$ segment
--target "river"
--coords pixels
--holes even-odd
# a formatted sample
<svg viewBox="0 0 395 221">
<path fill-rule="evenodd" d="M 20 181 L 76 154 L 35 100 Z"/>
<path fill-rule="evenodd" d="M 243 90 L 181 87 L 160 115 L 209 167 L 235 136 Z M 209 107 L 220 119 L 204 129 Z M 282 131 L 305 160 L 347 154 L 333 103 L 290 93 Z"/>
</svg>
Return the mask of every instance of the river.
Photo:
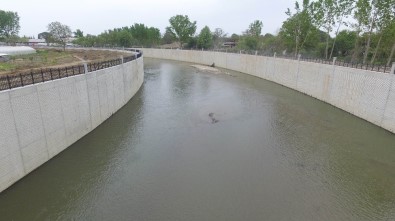
<svg viewBox="0 0 395 221">
<path fill-rule="evenodd" d="M 99 127 L 54 158 L 0 194 L 0 220 L 163 220 L 167 221 L 186 220 L 355 220 L 395 220 L 395 135 L 323 102 L 282 86 L 260 79 L 224 69 L 221 73 L 207 73 L 194 68 L 188 63 L 150 59 L 145 59 L 145 83 L 132 100 Z"/>
</svg>

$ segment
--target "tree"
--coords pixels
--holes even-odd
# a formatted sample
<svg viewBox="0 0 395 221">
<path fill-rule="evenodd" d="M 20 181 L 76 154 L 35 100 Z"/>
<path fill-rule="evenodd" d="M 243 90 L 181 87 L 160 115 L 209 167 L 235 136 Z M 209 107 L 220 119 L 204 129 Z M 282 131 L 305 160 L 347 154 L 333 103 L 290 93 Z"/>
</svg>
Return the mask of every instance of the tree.
<svg viewBox="0 0 395 221">
<path fill-rule="evenodd" d="M 247 28 L 246 34 L 249 35 L 257 37 L 259 37 L 261 34 L 262 29 L 263 25 L 262 21 L 256 20 L 250 24 L 248 30 Z"/>
<path fill-rule="evenodd" d="M 381 46 L 381 42 L 384 34 L 388 29 L 394 22 L 395 16 L 395 0 L 387 0 L 385 1 L 379 1 L 375 2 L 378 9 L 377 16 L 376 24 L 375 24 L 377 32 L 379 33 L 379 37 L 376 48 L 375 49 L 373 55 L 371 59 L 371 64 L 373 64 L 377 55 L 379 47 Z"/>
<path fill-rule="evenodd" d="M 308 47 L 308 44 L 314 42 L 316 35 L 318 31 L 316 27 L 314 26 L 312 17 L 311 8 L 312 7 L 309 0 L 304 0 L 301 8 L 298 2 L 295 3 L 295 7 L 296 13 L 294 14 L 291 13 L 290 9 L 287 10 L 286 13 L 289 17 L 283 24 L 280 30 L 280 36 L 283 40 L 288 49 L 294 48 L 294 53 L 296 57 L 302 49 L 306 48 L 306 43 Z"/>
<path fill-rule="evenodd" d="M 315 21 L 318 26 L 322 26 L 326 32 L 326 41 L 325 54 L 325 58 L 328 59 L 329 53 L 329 46 L 330 34 L 332 31 L 335 24 L 335 19 L 337 11 L 336 10 L 336 4 L 337 4 L 336 0 L 320 0 L 318 1 L 313 3 L 312 5 L 314 9 L 314 13 L 313 17 Z"/>
<path fill-rule="evenodd" d="M 215 48 L 216 48 L 220 47 L 225 40 L 225 39 L 227 35 L 227 33 L 226 33 L 220 28 L 216 28 L 212 34 L 213 36 L 213 43 Z"/>
<path fill-rule="evenodd" d="M 240 40 L 240 36 L 234 33 L 233 33 L 230 38 L 230 40 L 234 42 L 238 42 Z"/>
<path fill-rule="evenodd" d="M 347 26 L 347 23 L 343 21 L 351 15 L 355 2 L 355 0 L 337 0 L 336 9 L 336 16 L 335 20 L 337 24 L 337 28 L 333 42 L 332 49 L 329 58 L 332 58 L 333 52 L 340 29 L 341 26 L 343 25 Z"/>
<path fill-rule="evenodd" d="M 162 44 L 170 44 L 174 42 L 175 40 L 176 42 L 176 38 L 172 32 L 171 32 L 169 27 L 167 27 L 165 32 L 162 38 Z"/>
<path fill-rule="evenodd" d="M 73 33 L 76 38 L 79 38 L 84 37 L 83 31 L 82 31 L 79 29 L 78 29 L 74 32 Z"/>
<path fill-rule="evenodd" d="M 132 35 L 135 44 L 149 47 L 155 45 L 157 45 L 160 41 L 160 33 L 159 29 L 152 27 L 149 28 L 143 24 L 138 24 L 136 23 L 132 26 L 131 26 L 129 30 Z"/>
<path fill-rule="evenodd" d="M 123 30 L 119 32 L 115 32 L 116 38 L 118 42 L 117 42 L 118 44 L 116 45 L 123 47 L 128 47 L 132 46 L 132 42 L 133 38 L 132 39 L 132 34 L 126 30 Z"/>
<path fill-rule="evenodd" d="M 384 36 L 384 42 L 387 47 L 384 47 L 388 50 L 390 50 L 390 52 L 387 59 L 386 65 L 389 66 L 395 53 L 395 39 L 392 37 L 395 36 L 395 22 L 394 22 L 386 28 Z M 392 44 L 392 48 L 391 46 Z"/>
<path fill-rule="evenodd" d="M 147 30 L 148 36 L 147 41 L 145 45 L 150 47 L 159 44 L 161 39 L 161 34 L 159 29 L 157 28 L 151 27 Z"/>
<path fill-rule="evenodd" d="M 49 42 L 53 41 L 52 40 L 52 37 L 50 33 L 48 32 L 43 32 L 38 34 L 38 39 L 45 39 L 45 41 L 47 44 L 48 46 Z"/>
<path fill-rule="evenodd" d="M 180 43 L 180 48 L 182 48 L 183 43 L 188 41 L 188 39 L 192 37 L 195 34 L 196 30 L 196 21 L 192 22 L 189 19 L 187 15 L 183 16 L 184 15 L 178 15 L 171 17 L 169 20 L 170 26 L 168 30 L 177 38 Z"/>
<path fill-rule="evenodd" d="M 213 37 L 211 31 L 208 26 L 205 26 L 201 31 L 198 37 L 197 44 L 198 47 L 201 48 L 207 49 L 211 47 L 212 47 L 213 41 Z"/>
<path fill-rule="evenodd" d="M 53 22 L 48 25 L 48 31 L 51 35 L 52 36 L 52 40 L 56 43 L 58 43 L 62 45 L 64 50 L 65 50 L 66 44 L 69 37 L 71 37 L 72 33 L 70 27 L 59 22 Z"/>
<path fill-rule="evenodd" d="M 18 12 L 6 11 L 0 10 L 0 38 L 3 38 L 7 40 L 9 38 L 13 36 L 17 36 L 20 28 L 19 21 L 20 18 L 19 17 L 17 13 Z"/>
</svg>

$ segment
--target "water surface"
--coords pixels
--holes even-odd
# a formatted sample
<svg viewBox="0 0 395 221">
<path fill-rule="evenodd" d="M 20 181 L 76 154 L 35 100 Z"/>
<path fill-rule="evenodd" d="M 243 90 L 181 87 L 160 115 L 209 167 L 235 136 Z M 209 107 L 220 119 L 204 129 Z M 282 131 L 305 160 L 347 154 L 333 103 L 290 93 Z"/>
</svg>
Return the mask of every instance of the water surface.
<svg viewBox="0 0 395 221">
<path fill-rule="evenodd" d="M 50 161 L 5 191 L 0 194 L 0 220 L 227 220 L 395 220 L 395 135 L 329 105 L 281 86 L 253 77 L 229 71 L 222 74 L 203 73 L 186 63 L 149 59 L 145 59 L 145 82 L 141 89 L 127 105 L 99 127 Z"/>
</svg>

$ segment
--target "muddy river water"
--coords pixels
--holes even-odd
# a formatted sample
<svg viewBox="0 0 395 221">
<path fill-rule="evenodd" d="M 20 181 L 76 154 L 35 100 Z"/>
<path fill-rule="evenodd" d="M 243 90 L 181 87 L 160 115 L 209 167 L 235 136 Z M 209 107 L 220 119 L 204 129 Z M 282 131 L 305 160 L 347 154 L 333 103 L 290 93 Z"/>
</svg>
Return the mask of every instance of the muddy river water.
<svg viewBox="0 0 395 221">
<path fill-rule="evenodd" d="M 292 90 L 264 80 L 234 72 L 224 70 L 220 73 L 210 73 L 198 70 L 186 63 L 151 59 L 145 59 L 145 82 L 140 90 L 128 104 L 96 129 L 60 154 L 0 194 L 0 220 L 163 220 L 167 221 L 186 220 L 213 220 L 218 221 L 249 220 L 395 220 L 395 135 L 327 104 Z"/>
</svg>

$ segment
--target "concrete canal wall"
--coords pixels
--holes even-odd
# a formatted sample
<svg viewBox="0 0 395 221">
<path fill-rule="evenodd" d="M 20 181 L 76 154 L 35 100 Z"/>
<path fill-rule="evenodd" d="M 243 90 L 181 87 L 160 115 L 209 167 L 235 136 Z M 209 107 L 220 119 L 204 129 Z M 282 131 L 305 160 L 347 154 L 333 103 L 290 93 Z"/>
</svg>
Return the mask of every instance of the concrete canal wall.
<svg viewBox="0 0 395 221">
<path fill-rule="evenodd" d="M 218 52 L 179 50 L 151 49 L 143 49 L 144 55 L 146 57 L 165 59 L 190 62 L 207 65 L 214 63 L 216 66 L 248 74 L 277 83 L 311 96 L 341 109 L 381 127 L 395 133 L 395 75 L 391 74 L 332 65 L 269 57 L 250 55 Z"/>
<path fill-rule="evenodd" d="M 0 92 L 0 192 L 8 187 L 59 153 L 94 129 L 118 110 L 130 100 L 142 85 L 144 76 L 143 63 L 143 58 L 141 57 L 136 60 L 89 73 L 60 79 L 13 89 Z"/>
</svg>

